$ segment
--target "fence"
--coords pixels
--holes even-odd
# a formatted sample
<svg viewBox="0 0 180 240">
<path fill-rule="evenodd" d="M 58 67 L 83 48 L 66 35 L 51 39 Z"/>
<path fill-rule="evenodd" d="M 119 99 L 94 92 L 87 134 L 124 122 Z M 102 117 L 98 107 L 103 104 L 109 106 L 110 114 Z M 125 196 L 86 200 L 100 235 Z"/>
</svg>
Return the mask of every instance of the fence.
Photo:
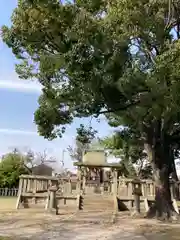
<svg viewBox="0 0 180 240">
<path fill-rule="evenodd" d="M 8 197 L 17 197 L 18 193 L 18 188 L 9 188 L 11 189 L 7 188 L 0 188 L 0 198 L 1 196 Z"/>
<path fill-rule="evenodd" d="M 118 184 L 117 193 L 119 196 L 129 196 L 129 197 L 133 196 L 133 185 L 134 180 L 133 179 L 119 178 Z M 140 187 L 142 192 L 143 197 L 150 199 L 154 199 L 155 195 L 155 184 L 153 180 L 142 180 L 138 183 L 140 183 Z M 174 198 L 177 193 L 176 193 L 178 190 L 178 196 L 180 192 L 180 181 L 179 181 L 175 183 L 174 181 L 170 181 L 170 186 L 171 196 Z M 176 188 L 175 186 L 176 183 Z"/>
</svg>

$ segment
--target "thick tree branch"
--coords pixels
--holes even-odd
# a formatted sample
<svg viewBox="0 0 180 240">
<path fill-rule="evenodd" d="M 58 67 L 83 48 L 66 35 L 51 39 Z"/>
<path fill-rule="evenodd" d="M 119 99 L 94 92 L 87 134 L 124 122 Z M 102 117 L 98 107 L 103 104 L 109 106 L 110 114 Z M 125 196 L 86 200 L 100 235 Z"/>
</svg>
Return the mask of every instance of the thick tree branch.
<svg viewBox="0 0 180 240">
<path fill-rule="evenodd" d="M 180 19 L 179 8 L 178 7 L 174 2 L 173 6 L 175 11 L 174 16 L 175 14 L 174 18 L 176 19 L 174 24 L 175 24 L 174 28 L 177 27 L 177 32 L 176 30 L 177 38 L 178 40 L 180 37 Z"/>
<path fill-rule="evenodd" d="M 121 107 L 113 109 L 109 109 L 107 110 L 101 111 L 98 113 L 97 114 L 98 116 L 102 114 L 113 113 L 120 111 L 123 111 L 129 109 L 131 107 L 135 106 L 140 103 L 140 100 L 134 102 L 132 102 L 125 105 Z"/>
<path fill-rule="evenodd" d="M 169 1 L 168 5 L 169 3 L 168 9 L 168 13 L 167 22 L 165 27 L 165 31 L 167 28 L 168 30 L 171 25 L 172 11 L 172 0 L 169 0 Z"/>
</svg>

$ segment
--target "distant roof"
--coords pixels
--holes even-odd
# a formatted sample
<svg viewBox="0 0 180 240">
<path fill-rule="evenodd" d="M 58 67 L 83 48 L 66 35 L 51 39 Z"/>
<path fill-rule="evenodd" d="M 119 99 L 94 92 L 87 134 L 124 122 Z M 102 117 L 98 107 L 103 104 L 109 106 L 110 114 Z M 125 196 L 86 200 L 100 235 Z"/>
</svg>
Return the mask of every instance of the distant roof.
<svg viewBox="0 0 180 240">
<path fill-rule="evenodd" d="M 38 165 L 37 165 L 31 168 L 33 169 L 41 167 L 45 167 L 53 170 L 53 168 L 43 163 Z"/>
</svg>

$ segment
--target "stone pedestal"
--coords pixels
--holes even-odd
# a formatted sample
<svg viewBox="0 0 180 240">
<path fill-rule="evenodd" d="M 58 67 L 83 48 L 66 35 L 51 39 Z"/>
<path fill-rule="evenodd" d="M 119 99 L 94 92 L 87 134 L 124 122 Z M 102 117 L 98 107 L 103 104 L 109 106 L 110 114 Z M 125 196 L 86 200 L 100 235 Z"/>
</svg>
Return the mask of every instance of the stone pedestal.
<svg viewBox="0 0 180 240">
<path fill-rule="evenodd" d="M 48 206 L 47 211 L 53 214 L 56 214 L 57 216 L 58 212 L 57 202 L 56 198 L 57 186 L 51 186 L 49 189 L 49 202 Z"/>
<path fill-rule="evenodd" d="M 101 184 L 100 189 L 101 194 L 103 195 L 104 193 L 104 184 Z"/>
<path fill-rule="evenodd" d="M 141 186 L 141 182 L 138 180 L 134 180 L 132 183 L 133 192 L 132 193 L 134 196 L 134 207 L 132 215 L 134 216 L 135 215 L 139 215 L 140 213 L 140 198 L 142 195 Z"/>
</svg>

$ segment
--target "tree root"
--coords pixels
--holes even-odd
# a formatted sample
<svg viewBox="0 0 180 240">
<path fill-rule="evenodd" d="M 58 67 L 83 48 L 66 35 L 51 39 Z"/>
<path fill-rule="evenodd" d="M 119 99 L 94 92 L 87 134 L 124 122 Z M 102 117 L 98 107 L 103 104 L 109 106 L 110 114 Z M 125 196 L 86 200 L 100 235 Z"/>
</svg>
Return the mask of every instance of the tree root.
<svg viewBox="0 0 180 240">
<path fill-rule="evenodd" d="M 179 221 L 180 219 L 180 215 L 176 212 L 174 208 L 171 204 L 167 206 L 167 205 L 163 207 L 158 207 L 158 206 L 155 202 L 150 208 L 147 213 L 146 218 L 153 219 L 151 218 L 155 218 L 162 221 Z"/>
</svg>

